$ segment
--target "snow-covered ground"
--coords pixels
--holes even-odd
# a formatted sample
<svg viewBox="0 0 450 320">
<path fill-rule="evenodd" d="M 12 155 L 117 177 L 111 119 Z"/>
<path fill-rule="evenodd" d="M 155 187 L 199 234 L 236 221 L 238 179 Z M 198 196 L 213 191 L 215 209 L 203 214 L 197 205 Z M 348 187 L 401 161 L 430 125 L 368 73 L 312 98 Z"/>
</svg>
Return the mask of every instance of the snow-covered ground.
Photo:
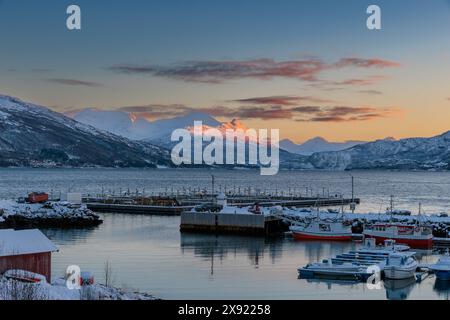
<svg viewBox="0 0 450 320">
<path fill-rule="evenodd" d="M 431 215 L 412 215 L 408 216 L 404 215 L 393 215 L 386 213 L 354 213 L 344 212 L 344 219 L 349 220 L 356 220 L 370 222 L 385 222 L 393 220 L 396 221 L 414 223 L 419 220 L 423 223 L 428 223 L 432 224 L 437 223 L 450 224 L 450 217 L 441 217 L 437 214 Z M 342 216 L 342 213 L 326 211 L 320 211 L 318 214 L 317 210 L 308 208 L 300 209 L 283 208 L 279 206 L 273 207 L 261 207 L 260 209 L 262 214 L 269 216 L 270 215 L 276 215 L 283 216 L 290 218 L 309 219 L 318 217 L 322 219 L 334 219 Z M 218 213 L 225 214 L 255 214 L 249 210 L 253 207 L 243 207 L 243 208 L 232 206 L 226 206 Z M 195 213 L 195 208 L 191 210 Z"/>
<path fill-rule="evenodd" d="M 0 276 L 0 300 L 156 300 L 156 298 L 146 293 L 130 292 L 120 289 L 105 286 L 100 284 L 96 284 L 84 287 L 80 290 L 75 289 L 73 290 L 68 288 L 64 279 L 59 279 L 51 284 L 46 283 L 30 284 L 7 279 Z"/>
<path fill-rule="evenodd" d="M 73 220 L 89 222 L 94 222 L 99 221 L 99 216 L 94 213 L 84 205 L 75 206 L 70 204 L 69 202 L 48 202 L 44 204 L 35 204 L 19 203 L 14 200 L 0 200 L 0 224 L 8 222 L 10 220 L 19 218 L 29 220 L 42 220 L 40 221 L 51 220 L 55 221 L 62 220 Z"/>
</svg>

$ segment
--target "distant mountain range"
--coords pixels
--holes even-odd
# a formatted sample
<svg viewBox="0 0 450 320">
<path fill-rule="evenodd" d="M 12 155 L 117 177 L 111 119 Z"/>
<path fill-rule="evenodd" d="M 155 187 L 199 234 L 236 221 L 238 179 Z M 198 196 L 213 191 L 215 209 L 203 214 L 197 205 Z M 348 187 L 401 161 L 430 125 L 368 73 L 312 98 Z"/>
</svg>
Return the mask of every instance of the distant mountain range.
<svg viewBox="0 0 450 320">
<path fill-rule="evenodd" d="M 173 119 L 153 121 L 138 119 L 123 112 L 88 109 L 74 115 L 75 120 L 64 115 L 50 110 L 44 107 L 24 102 L 16 98 L 0 95 L 0 166 L 19 166 L 52 167 L 64 166 L 81 167 L 91 166 L 114 167 L 144 167 L 173 166 L 170 157 L 170 134 L 176 128 L 191 128 L 195 120 L 201 120 L 205 126 L 215 128 L 223 131 L 229 128 L 245 128 L 244 124 L 237 120 L 226 123 L 222 123 L 207 115 L 200 113 L 194 113 Z M 336 170 L 375 169 L 423 170 L 450 170 L 450 132 L 431 138 L 414 138 L 395 140 L 390 138 L 367 143 L 356 141 L 351 141 L 344 143 L 331 143 L 319 137 L 300 145 L 297 145 L 286 140 L 282 142 L 280 152 L 281 169 Z"/>
<path fill-rule="evenodd" d="M 363 141 L 349 141 L 341 143 L 333 142 L 329 142 L 323 138 L 317 137 L 300 144 L 296 144 L 288 139 L 280 141 L 280 148 L 292 153 L 303 155 L 311 155 L 320 152 L 339 151 L 343 150 L 348 149 L 357 145 L 367 143 Z"/>
<path fill-rule="evenodd" d="M 315 153 L 305 160 L 304 166 L 315 169 L 340 170 L 367 169 L 387 169 L 410 170 L 450 170 L 450 131 L 441 135 L 429 138 L 411 138 L 398 140 L 394 140 L 389 138 L 359 145 L 343 151 Z"/>
<path fill-rule="evenodd" d="M 24 102 L 16 98 L 5 96 L 0 96 L 0 166 L 31 166 L 42 167 L 65 166 L 81 167 L 88 166 L 121 167 L 148 167 L 167 166 L 171 164 L 169 151 L 145 142 L 132 141 L 78 122 L 61 114 L 50 110 L 44 107 Z"/>
<path fill-rule="evenodd" d="M 191 129 L 195 121 L 202 121 L 204 129 L 215 128 L 225 133 L 226 129 L 240 129 L 247 130 L 248 128 L 240 120 L 236 119 L 226 123 L 222 123 L 207 114 L 194 112 L 177 118 L 161 120 L 151 121 L 141 118 L 137 118 L 132 114 L 121 111 L 111 111 L 92 109 L 85 109 L 70 116 L 80 122 L 117 135 L 125 137 L 132 140 L 142 140 L 167 148 L 171 148 L 175 143 L 170 141 L 172 132 L 176 129 L 182 128 Z M 287 139 L 280 141 L 280 149 L 287 151 L 287 152 L 302 155 L 311 155 L 318 152 L 335 151 L 343 150 L 365 142 L 361 141 L 350 141 L 343 143 L 337 143 L 329 142 L 322 138 L 318 137 L 298 145 Z"/>
<path fill-rule="evenodd" d="M 298 145 L 289 140 L 280 141 L 280 160 L 284 169 L 314 169 L 337 170 L 366 169 L 445 170 L 450 169 L 450 145 L 449 132 L 439 136 L 430 138 L 414 138 L 398 140 L 388 138 L 374 142 L 356 141 L 349 141 L 342 143 L 329 142 L 322 138 L 318 137 Z M 138 121 L 132 120 L 128 114 L 118 112 L 114 118 L 126 119 L 126 125 L 120 124 L 111 125 L 113 132 L 133 139 L 140 138 L 157 145 L 169 148 L 174 144 L 170 140 L 170 135 L 173 130 L 179 128 L 190 128 L 195 120 L 202 120 L 205 126 L 217 128 L 222 131 L 227 128 L 240 128 L 245 129 L 245 125 L 238 120 L 234 120 L 229 123 L 221 123 L 208 115 L 200 113 L 196 113 L 173 119 L 150 122 L 142 119 Z M 106 116 L 99 115 L 98 110 L 96 115 L 87 119 L 83 117 L 84 112 L 73 117 L 79 121 L 107 130 L 109 116 L 110 112 L 99 111 Z"/>
</svg>

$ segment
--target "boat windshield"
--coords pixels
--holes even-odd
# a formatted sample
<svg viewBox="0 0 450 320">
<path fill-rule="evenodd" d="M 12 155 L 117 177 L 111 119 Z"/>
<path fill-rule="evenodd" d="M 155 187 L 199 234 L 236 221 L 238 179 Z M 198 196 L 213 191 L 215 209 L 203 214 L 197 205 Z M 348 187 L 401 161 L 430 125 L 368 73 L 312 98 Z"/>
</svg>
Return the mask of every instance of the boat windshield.
<svg viewBox="0 0 450 320">
<path fill-rule="evenodd" d="M 398 266 L 402 265 L 403 261 L 404 261 L 404 257 L 398 256 L 392 256 L 388 258 L 387 264 L 393 266 Z"/>
</svg>

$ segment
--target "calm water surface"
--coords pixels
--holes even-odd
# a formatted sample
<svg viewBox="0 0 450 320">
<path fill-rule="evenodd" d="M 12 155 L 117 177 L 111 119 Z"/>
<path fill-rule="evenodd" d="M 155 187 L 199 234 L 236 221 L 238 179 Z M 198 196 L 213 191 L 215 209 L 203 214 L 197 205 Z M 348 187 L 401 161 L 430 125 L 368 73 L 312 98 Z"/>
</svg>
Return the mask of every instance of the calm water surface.
<svg viewBox="0 0 450 320">
<path fill-rule="evenodd" d="M 60 247 L 60 252 L 53 255 L 53 276 L 62 276 L 67 265 L 76 264 L 94 273 L 97 281 L 103 280 L 105 262 L 109 261 L 112 267 L 115 285 L 136 290 L 146 291 L 165 299 L 382 299 L 448 299 L 450 292 L 450 285 L 430 278 L 419 284 L 402 281 L 387 283 L 382 290 L 368 290 L 364 285 L 347 283 L 315 282 L 297 279 L 297 267 L 354 249 L 358 244 L 351 243 L 295 242 L 289 237 L 271 240 L 248 237 L 179 234 L 179 217 L 134 216 L 117 214 L 103 214 L 104 223 L 99 228 L 78 230 L 42 230 Z M 77 170 L 51 170 L 1 169 L 0 174 L 0 198 L 14 198 L 33 190 L 75 191 L 94 194 L 100 192 L 101 188 L 112 190 L 144 188 L 148 192 L 162 192 L 165 188 L 204 187 L 209 185 L 211 173 L 216 176 L 216 183 L 228 188 L 236 186 L 250 186 L 287 192 L 291 189 L 313 189 L 317 193 L 325 192 L 351 194 L 350 175 L 344 172 L 281 172 L 277 177 L 262 177 L 255 171 L 165 170 L 111 170 L 99 169 Z M 351 172 L 355 177 L 356 194 L 363 202 L 359 211 L 377 211 L 387 206 L 390 194 L 395 194 L 398 207 L 415 210 L 420 201 L 427 212 L 450 212 L 450 173 L 416 172 Z M 435 262 L 437 256 L 422 254 L 422 262 Z"/>
</svg>

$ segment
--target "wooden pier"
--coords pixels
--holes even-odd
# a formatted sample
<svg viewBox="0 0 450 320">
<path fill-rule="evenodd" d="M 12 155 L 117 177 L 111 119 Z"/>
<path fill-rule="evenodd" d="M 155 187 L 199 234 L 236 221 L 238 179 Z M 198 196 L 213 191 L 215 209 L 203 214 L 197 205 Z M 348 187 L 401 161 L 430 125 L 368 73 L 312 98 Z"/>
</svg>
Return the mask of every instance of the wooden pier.
<svg viewBox="0 0 450 320">
<path fill-rule="evenodd" d="M 181 215 L 180 231 L 187 232 L 226 234 L 240 234 L 258 236 L 266 236 L 278 234 L 284 232 L 286 227 L 281 219 L 274 217 L 269 217 L 261 215 L 241 214 L 207 213 L 183 212 Z"/>
</svg>

